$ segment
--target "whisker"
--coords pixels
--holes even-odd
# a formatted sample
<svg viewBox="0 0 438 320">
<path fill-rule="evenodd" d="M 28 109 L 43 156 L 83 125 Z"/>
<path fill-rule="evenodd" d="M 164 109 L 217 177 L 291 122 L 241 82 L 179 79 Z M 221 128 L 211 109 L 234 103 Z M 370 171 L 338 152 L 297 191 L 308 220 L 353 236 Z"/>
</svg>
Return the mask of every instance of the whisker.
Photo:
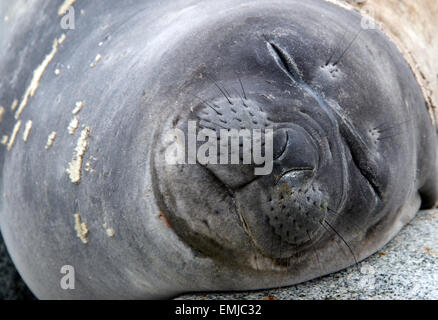
<svg viewBox="0 0 438 320">
<path fill-rule="evenodd" d="M 319 258 L 318 254 L 315 248 L 313 243 L 312 243 L 313 241 L 307 229 L 306 232 L 308 236 L 310 243 L 311 241 L 311 246 L 318 263 L 319 267 L 321 273 L 323 273 L 323 269 L 321 264 Z"/>
<path fill-rule="evenodd" d="M 244 98 L 241 94 L 237 89 L 233 88 L 236 93 L 241 100 L 243 105 L 244 104 L 245 104 Z M 231 110 L 233 110 L 232 107 Z"/>
<path fill-rule="evenodd" d="M 342 217 L 340 218 L 344 217 L 339 213 L 333 210 L 328 207 L 327 206 L 328 211 L 337 216 L 338 217 Z M 356 231 L 361 231 L 361 229 L 358 225 L 353 222 L 349 220 L 347 221 L 352 224 L 352 226 L 356 228 L 358 230 Z"/>
<path fill-rule="evenodd" d="M 336 48 L 334 48 L 332 53 L 327 61 L 325 65 L 328 66 L 330 64 L 331 60 L 335 54 L 336 52 Z M 343 35 L 343 38 L 342 36 L 340 43 L 339 41 L 338 46 L 343 43 L 343 42 L 345 38 L 345 36 L 347 32 L 347 30 L 346 30 Z"/>
<path fill-rule="evenodd" d="M 324 221 L 335 233 L 344 243 L 347 246 L 353 257 L 355 262 L 355 264 L 359 272 L 360 272 L 357 260 L 355 255 L 352 249 L 348 243 L 346 241 L 339 233 L 336 229 L 329 224 L 328 221 L 324 220 Z"/>
<path fill-rule="evenodd" d="M 215 111 L 219 116 L 220 116 L 224 115 L 221 113 L 216 109 L 212 106 L 206 101 L 199 97 L 193 94 L 189 93 L 191 95 L 198 99 L 204 104 L 208 107 Z"/>
<path fill-rule="evenodd" d="M 228 92 L 225 88 L 222 88 L 218 85 L 216 81 L 209 76 L 207 75 L 208 78 L 212 81 L 213 81 L 214 84 L 224 96 L 227 100 L 229 103 L 229 104 L 233 105 L 233 104 L 230 98 L 231 98 L 231 94 L 230 96 Z"/>
<path fill-rule="evenodd" d="M 243 94 L 243 95 L 245 99 L 246 101 L 247 99 L 247 98 L 245 90 L 242 82 L 240 76 L 238 76 L 238 78 Z"/>
<path fill-rule="evenodd" d="M 341 60 L 347 52 L 351 47 L 358 37 L 363 30 L 364 29 L 360 29 L 355 36 L 348 46 L 341 55 L 338 59 L 333 65 L 336 66 Z"/>
<path fill-rule="evenodd" d="M 348 255 L 345 251 L 343 247 L 341 246 L 337 240 L 336 238 L 335 242 L 337 245 L 346 256 Z M 329 233 L 332 233 L 324 224 L 320 221 L 321 226 Z"/>
<path fill-rule="evenodd" d="M 258 265 L 257 252 L 256 250 L 254 258 L 255 260 L 256 270 L 259 271 L 260 271 L 260 269 Z"/>
<path fill-rule="evenodd" d="M 404 120 L 398 123 L 394 124 L 393 125 L 382 128 L 381 127 L 387 124 L 386 122 L 381 125 L 378 126 L 374 128 L 374 130 L 378 130 L 379 132 L 383 132 L 395 127 L 400 126 L 404 124 L 413 120 L 415 118 L 409 118 L 411 119 Z"/>
<path fill-rule="evenodd" d="M 397 133 L 393 135 L 381 137 L 377 138 L 377 140 L 378 140 L 382 141 L 380 140 L 390 139 L 398 136 L 404 133 L 402 132 L 404 131 Z"/>
<path fill-rule="evenodd" d="M 382 133 L 395 129 L 404 129 L 402 128 L 398 128 L 394 126 L 392 127 L 386 128 L 382 130 L 377 130 L 378 133 Z"/>
</svg>

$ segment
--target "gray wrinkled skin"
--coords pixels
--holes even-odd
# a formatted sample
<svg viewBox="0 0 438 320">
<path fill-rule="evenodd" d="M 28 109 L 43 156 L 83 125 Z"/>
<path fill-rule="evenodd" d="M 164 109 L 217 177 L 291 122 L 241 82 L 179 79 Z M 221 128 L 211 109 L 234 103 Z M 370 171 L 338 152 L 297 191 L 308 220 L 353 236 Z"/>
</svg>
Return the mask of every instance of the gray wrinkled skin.
<svg viewBox="0 0 438 320">
<path fill-rule="evenodd" d="M 0 102 L 6 106 L 23 96 L 35 70 L 51 49 L 53 40 L 65 32 L 67 36 L 43 74 L 37 90 L 20 117 L 23 125 L 11 151 L 1 148 L 0 216 L 1 230 L 13 260 L 27 284 L 39 298 L 164 298 L 191 291 L 247 290 L 291 285 L 345 268 L 365 258 L 386 244 L 421 207 L 432 207 L 437 199 L 436 131 L 429 118 L 422 93 L 403 57 L 379 30 L 360 30 L 360 16 L 322 0 L 254 1 L 80 1 L 75 2 L 77 29 L 65 31 L 59 27 L 58 4 L 42 2 L 11 16 L 10 24 L 0 31 Z M 167 165 L 163 159 L 168 144 L 164 134 L 173 128 L 186 129 L 188 119 L 213 129 L 274 128 L 274 167 L 271 175 L 254 176 L 253 166 Z M 84 125 L 91 129 L 84 155 L 80 183 L 72 183 L 66 170 Z M 62 265 L 73 265 L 76 272 L 76 290 L 61 290 Z M 74 229 L 74 213 L 79 213 L 89 229 L 87 245 L 81 242 Z M 72 136 L 67 131 L 76 101 L 85 101 L 79 114 L 80 126 Z M 0 134 L 10 134 L 16 121 L 8 109 L 0 126 Z M 25 121 L 34 121 L 27 143 L 22 138 Z M 53 131 L 58 132 L 52 146 L 46 151 L 47 136 Z M 107 235 L 106 227 L 114 229 L 113 237 Z M 102 59 L 90 67 L 99 53 Z"/>
</svg>

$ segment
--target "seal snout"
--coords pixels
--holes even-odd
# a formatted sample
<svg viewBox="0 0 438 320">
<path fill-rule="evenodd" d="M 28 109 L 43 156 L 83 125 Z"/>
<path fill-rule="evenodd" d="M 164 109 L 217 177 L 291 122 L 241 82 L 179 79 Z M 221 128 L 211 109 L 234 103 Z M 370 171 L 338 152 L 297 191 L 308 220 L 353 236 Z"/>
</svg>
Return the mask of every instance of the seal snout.
<svg viewBox="0 0 438 320">
<path fill-rule="evenodd" d="M 303 127 L 293 123 L 279 123 L 274 126 L 273 148 L 274 162 L 272 174 L 255 181 L 237 194 L 237 198 L 241 212 L 255 245 L 268 256 L 275 259 L 288 257 L 319 240 L 324 230 L 321 224 L 327 212 L 328 202 L 325 190 L 318 180 L 318 173 L 320 158 L 320 151 L 314 138 Z"/>
<path fill-rule="evenodd" d="M 290 124 L 275 131 L 274 138 L 274 153 L 276 157 L 274 164 L 274 185 L 268 197 L 269 209 L 266 214 L 266 221 L 271 227 L 272 236 L 277 238 L 279 248 L 285 249 L 290 246 L 295 249 L 299 246 L 313 241 L 321 226 L 320 222 L 326 213 L 326 204 L 323 194 L 315 182 L 318 169 L 319 156 L 318 149 L 312 137 L 301 127 L 297 125 Z"/>
<path fill-rule="evenodd" d="M 287 127 L 278 129 L 274 133 L 274 171 L 275 184 L 286 183 L 292 187 L 296 187 L 305 184 L 313 177 L 317 169 L 319 158 L 318 152 L 311 136 L 301 127 L 294 125 L 288 125 Z"/>
</svg>

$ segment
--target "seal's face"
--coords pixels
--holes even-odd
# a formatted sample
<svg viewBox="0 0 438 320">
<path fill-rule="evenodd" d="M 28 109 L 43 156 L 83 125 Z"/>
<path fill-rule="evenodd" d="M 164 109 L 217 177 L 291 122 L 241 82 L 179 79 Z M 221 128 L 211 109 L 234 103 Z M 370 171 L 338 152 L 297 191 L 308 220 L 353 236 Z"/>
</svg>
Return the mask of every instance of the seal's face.
<svg viewBox="0 0 438 320">
<path fill-rule="evenodd" d="M 160 159 L 173 142 L 159 142 L 161 152 L 155 159 L 157 192 L 161 207 L 177 234 L 196 251 L 225 264 L 234 263 L 244 267 L 260 268 L 260 260 L 271 261 L 267 268 L 296 265 L 300 263 L 317 264 L 332 252 L 353 264 L 359 257 L 353 251 L 353 242 L 364 237 L 372 226 L 414 189 L 411 167 L 415 161 L 405 144 L 413 139 L 408 135 L 409 119 L 397 110 L 422 101 L 417 87 L 408 89 L 408 94 L 399 90 L 406 85 L 396 72 L 394 59 L 403 60 L 393 55 L 379 31 L 343 31 L 359 23 L 353 15 L 342 23 L 335 21 L 309 27 L 271 8 L 262 15 L 248 12 L 230 22 L 224 21 L 207 29 L 204 41 L 197 39 L 190 68 L 178 71 L 187 74 L 186 81 L 180 83 L 177 104 L 181 108 L 166 128 L 178 128 L 188 133 L 187 121 L 195 121 L 199 129 L 209 129 L 216 133 L 214 140 L 221 144 L 220 130 L 273 129 L 273 170 L 265 175 L 254 175 L 255 164 L 184 164 L 166 167 Z M 373 60 L 379 54 L 383 62 L 377 67 Z M 291 16 L 300 14 L 300 8 L 290 11 Z M 393 73 L 381 72 L 383 67 Z M 397 130 L 390 124 L 398 124 Z M 250 27 L 244 21 L 254 24 Z"/>
<path fill-rule="evenodd" d="M 191 52 L 192 61 L 169 73 L 169 77 L 178 74 L 179 86 L 163 89 L 176 95 L 166 128 L 157 135 L 158 153 L 154 159 L 155 181 L 158 204 L 181 239 L 202 256 L 208 257 L 224 266 L 263 271 L 282 270 L 288 272 L 291 283 L 326 273 L 356 262 L 369 254 L 369 249 L 388 238 L 397 215 L 419 206 L 418 191 L 425 182 L 416 167 L 419 163 L 413 150 L 418 142 L 413 126 L 421 122 L 433 137 L 421 92 L 404 60 L 379 30 L 361 30 L 359 17 L 349 13 L 340 21 L 330 6 L 324 12 L 328 18 L 323 24 L 311 18 L 320 9 L 304 5 L 284 11 L 266 5 L 266 11 L 255 10 L 239 11 L 212 23 L 196 41 L 187 39 L 177 45 Z M 163 164 L 164 153 L 174 144 L 160 137 L 167 130 L 177 128 L 188 134 L 188 121 L 195 121 L 199 129 L 209 129 L 215 132 L 214 139 L 221 143 L 220 130 L 273 130 L 273 170 L 263 176 L 254 174 L 255 164 L 185 164 L 170 166 Z M 167 61 L 178 59 L 171 55 Z"/>
<path fill-rule="evenodd" d="M 193 110 L 189 118 L 196 121 L 200 129 L 214 130 L 218 145 L 222 145 L 220 130 L 265 130 L 271 127 L 273 134 L 272 171 L 259 175 L 254 174 L 255 163 L 242 164 L 243 157 L 241 152 L 240 165 L 208 163 L 202 165 L 231 196 L 236 206 L 236 214 L 255 249 L 265 257 L 287 261 L 297 253 L 309 251 L 315 244 L 332 236 L 335 222 L 343 213 L 350 201 L 355 201 L 365 212 L 370 213 L 377 209 L 380 202 L 382 184 L 377 184 L 379 172 L 369 172 L 369 168 L 385 168 L 372 161 L 373 157 L 357 150 L 361 148 L 362 137 L 346 118 L 342 118 L 324 99 L 318 92 L 305 83 L 298 70 L 290 72 L 296 65 L 289 53 L 266 41 L 267 60 L 275 61 L 272 71 L 278 77 L 270 82 L 277 84 L 263 94 L 264 101 L 257 101 L 251 91 L 247 92 L 254 80 L 236 78 L 235 83 L 219 84 L 212 79 L 213 93 L 220 97 L 200 101 Z M 355 197 L 358 186 L 363 192 L 359 198 Z M 236 94 L 229 94 L 230 88 L 235 88 Z M 208 96 L 209 88 L 202 96 Z M 218 152 L 218 163 L 222 152 Z M 279 101 L 274 97 L 284 97 Z M 284 96 L 284 89 L 288 94 Z"/>
</svg>

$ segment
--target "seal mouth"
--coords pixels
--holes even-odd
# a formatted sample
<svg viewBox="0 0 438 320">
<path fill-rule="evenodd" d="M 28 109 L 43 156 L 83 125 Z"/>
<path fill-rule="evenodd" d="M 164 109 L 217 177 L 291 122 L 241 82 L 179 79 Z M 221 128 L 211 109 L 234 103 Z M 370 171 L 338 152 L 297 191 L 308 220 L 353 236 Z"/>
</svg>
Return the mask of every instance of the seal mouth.
<svg viewBox="0 0 438 320">
<path fill-rule="evenodd" d="M 308 168 L 300 167 L 298 168 L 292 168 L 288 170 L 281 174 L 279 178 L 275 183 L 275 185 L 291 181 L 302 180 L 307 179 L 313 176 L 315 172 L 314 168 L 306 167 Z"/>
</svg>

